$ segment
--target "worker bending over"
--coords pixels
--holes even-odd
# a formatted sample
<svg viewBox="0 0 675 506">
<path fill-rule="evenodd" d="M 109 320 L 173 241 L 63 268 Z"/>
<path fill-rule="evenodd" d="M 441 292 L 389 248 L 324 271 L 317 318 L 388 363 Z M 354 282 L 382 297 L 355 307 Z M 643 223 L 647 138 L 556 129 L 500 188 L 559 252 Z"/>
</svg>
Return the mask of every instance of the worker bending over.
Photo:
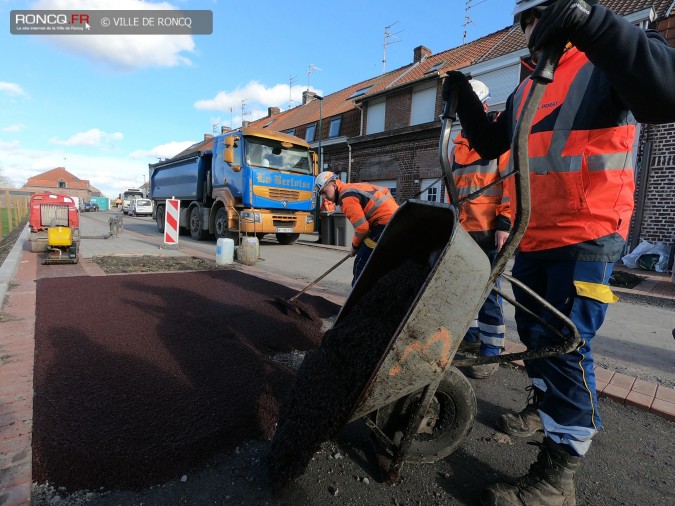
<svg viewBox="0 0 675 506">
<path fill-rule="evenodd" d="M 351 256 L 355 256 L 353 271 L 352 287 L 354 285 L 370 256 L 385 227 L 398 207 L 398 205 L 387 188 L 378 186 L 368 183 L 343 183 L 332 171 L 324 171 L 317 176 L 315 185 L 318 195 L 340 207 L 342 212 L 351 223 L 354 229 L 354 236 L 351 247 Z"/>
</svg>

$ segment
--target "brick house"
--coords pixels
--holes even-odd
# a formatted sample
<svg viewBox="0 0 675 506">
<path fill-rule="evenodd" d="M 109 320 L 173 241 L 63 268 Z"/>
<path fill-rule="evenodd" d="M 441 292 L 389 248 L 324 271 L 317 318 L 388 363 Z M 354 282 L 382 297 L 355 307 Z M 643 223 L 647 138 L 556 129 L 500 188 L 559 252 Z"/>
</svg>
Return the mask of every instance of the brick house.
<svg viewBox="0 0 675 506">
<path fill-rule="evenodd" d="M 82 201 L 90 201 L 92 196 L 97 197 L 102 196 L 101 192 L 90 184 L 89 180 L 83 180 L 78 178 L 69 172 L 63 167 L 58 167 L 39 174 L 28 179 L 26 183 L 22 186 L 21 190 L 32 193 L 45 192 L 50 192 L 79 198 Z"/>
<path fill-rule="evenodd" d="M 508 97 L 523 77 L 521 58 L 528 55 L 524 37 L 518 23 L 510 26 L 465 45 L 435 54 L 423 45 L 415 48 L 412 63 L 323 97 L 308 91 L 303 94 L 302 105 L 283 112 L 277 107 L 269 107 L 267 116 L 247 124 L 293 134 L 310 142 L 320 153 L 323 168 L 339 173 L 345 181 L 371 181 L 390 188 L 399 201 L 414 198 L 441 201 L 445 192 L 442 184 L 438 148 L 440 125 L 442 79 L 447 71 L 461 69 L 487 84 L 491 91 L 490 110 L 502 110 Z M 675 124 L 663 125 L 640 125 L 634 151 L 637 183 L 636 210 L 629 240 L 630 250 L 642 239 L 675 244 Z M 640 27 L 658 29 L 674 46 L 675 38 L 675 0 L 600 0 L 602 4 Z M 453 137 L 460 128 L 455 125 Z"/>
</svg>

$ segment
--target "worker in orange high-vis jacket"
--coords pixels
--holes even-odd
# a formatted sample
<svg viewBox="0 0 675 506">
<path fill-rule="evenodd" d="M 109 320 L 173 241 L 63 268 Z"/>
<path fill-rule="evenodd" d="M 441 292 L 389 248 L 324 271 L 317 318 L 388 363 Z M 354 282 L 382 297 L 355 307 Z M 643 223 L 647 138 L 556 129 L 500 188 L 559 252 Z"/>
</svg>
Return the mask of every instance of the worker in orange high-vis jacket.
<svg viewBox="0 0 675 506">
<path fill-rule="evenodd" d="M 592 344 L 606 314 L 608 304 L 617 300 L 608 284 L 614 262 L 620 258 L 630 226 L 635 190 L 632 152 L 637 123 L 672 123 L 675 119 L 675 50 L 656 31 L 644 30 L 592 0 L 516 0 L 515 11 L 534 62 L 541 58 L 543 49 L 563 49 L 553 80 L 545 89 L 528 135 L 531 196 L 531 217 L 515 257 L 512 276 L 567 316 L 577 327 L 581 340 L 577 348 L 566 354 L 524 362 L 534 393 L 533 402 L 519 413 L 501 415 L 497 422 L 499 429 L 513 436 L 529 436 L 542 429 L 545 435 L 536 460 L 524 476 L 488 487 L 480 498 L 483 505 L 575 505 L 575 477 L 595 435 L 603 427 L 598 408 Z M 457 97 L 457 112 L 463 128 L 473 147 L 486 159 L 494 159 L 511 148 L 514 132 L 533 82 L 526 78 L 507 99 L 505 109 L 496 122 L 490 122 L 463 72 L 448 72 L 443 84 L 443 100 Z M 561 343 L 556 330 L 568 336 L 569 330 L 542 306 L 533 308 L 528 290 L 513 284 L 514 298 L 525 307 L 516 307 L 515 319 L 520 340 L 530 349 L 539 350 Z M 518 213 L 516 202 L 512 202 L 511 215 Z"/>
<path fill-rule="evenodd" d="M 352 287 L 356 282 L 385 227 L 398 207 L 398 205 L 387 188 L 378 186 L 368 183 L 343 183 L 332 171 L 324 171 L 317 176 L 315 186 L 317 192 L 322 198 L 340 206 L 342 212 L 351 223 L 354 229 L 354 236 L 351 247 L 351 256 L 355 256 L 353 271 Z"/>
<path fill-rule="evenodd" d="M 508 196 L 504 193 L 504 185 L 498 180 L 506 174 L 509 156 L 505 154 L 494 160 L 485 160 L 474 150 L 462 130 L 453 141 L 454 146 L 450 154 L 450 161 L 454 181 L 461 203 L 459 207 L 459 221 L 462 226 L 483 250 L 492 262 L 508 237 L 511 224 L 510 220 Z M 501 298 L 495 291 L 491 291 L 464 337 L 460 350 L 473 352 L 482 357 L 499 356 L 504 347 L 505 328 L 502 302 Z M 470 366 L 463 370 L 467 376 L 477 379 L 487 378 L 499 369 L 499 363 Z M 490 95 L 489 88 L 480 81 L 472 79 L 470 84 L 487 112 Z M 495 111 L 488 113 L 493 121 L 498 117 L 499 113 Z M 497 288 L 501 284 L 497 281 Z"/>
</svg>

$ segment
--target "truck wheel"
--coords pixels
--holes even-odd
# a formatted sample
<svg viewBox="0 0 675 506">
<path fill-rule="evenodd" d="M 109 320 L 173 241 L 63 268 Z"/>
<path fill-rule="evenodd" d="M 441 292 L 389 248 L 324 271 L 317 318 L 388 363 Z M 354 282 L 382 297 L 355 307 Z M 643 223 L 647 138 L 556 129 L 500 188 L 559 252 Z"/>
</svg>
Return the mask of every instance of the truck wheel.
<svg viewBox="0 0 675 506">
<path fill-rule="evenodd" d="M 228 226 L 228 217 L 227 212 L 225 208 L 221 208 L 216 212 L 215 223 L 215 234 L 216 238 L 229 238 L 233 240 L 235 245 L 239 244 L 238 243 L 238 233 L 229 231 Z"/>
<path fill-rule="evenodd" d="M 278 241 L 281 245 L 289 245 L 295 243 L 299 237 L 299 234 L 287 233 L 278 233 L 277 232 L 276 237 Z"/>
<path fill-rule="evenodd" d="M 202 228 L 202 219 L 200 209 L 198 206 L 194 206 L 190 214 L 190 223 L 189 228 L 191 236 L 194 240 L 201 241 L 206 239 L 207 235 L 207 231 Z"/>
<path fill-rule="evenodd" d="M 158 230 L 160 233 L 164 233 L 165 225 L 165 213 L 164 206 L 158 206 L 156 212 L 156 221 Z"/>
<path fill-rule="evenodd" d="M 406 460 L 421 463 L 432 463 L 449 455 L 457 448 L 472 429 L 476 418 L 477 406 L 475 395 L 471 384 L 456 367 L 448 367 L 444 378 L 441 382 L 430 405 L 420 430 L 413 440 Z M 397 445 L 400 443 L 411 412 L 422 391 L 418 391 L 381 408 L 375 414 L 376 425 Z"/>
</svg>

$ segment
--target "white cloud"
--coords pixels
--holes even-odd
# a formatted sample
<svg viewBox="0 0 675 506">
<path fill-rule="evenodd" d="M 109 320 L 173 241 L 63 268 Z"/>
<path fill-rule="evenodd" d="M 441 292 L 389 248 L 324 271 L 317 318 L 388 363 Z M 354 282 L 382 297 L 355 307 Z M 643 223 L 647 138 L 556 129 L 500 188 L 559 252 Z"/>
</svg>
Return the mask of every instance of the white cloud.
<svg viewBox="0 0 675 506">
<path fill-rule="evenodd" d="M 89 146 L 87 147 L 100 146 L 122 140 L 124 135 L 121 132 L 109 133 L 104 132 L 96 128 L 94 128 L 87 131 L 77 133 L 65 140 L 60 140 L 54 137 L 50 139 L 50 143 L 65 146 Z"/>
<path fill-rule="evenodd" d="M 190 65 L 191 61 L 183 54 L 194 52 L 195 44 L 191 35 L 117 35 L 113 36 L 99 35 L 82 36 L 40 36 L 52 45 L 70 53 L 84 56 L 96 64 L 103 64 L 118 70 L 127 71 L 151 67 L 172 67 L 180 65 Z M 110 0 L 39 0 L 33 5 L 33 9 L 66 9 L 70 10 L 79 9 L 111 9 Z M 114 10 L 175 10 L 174 6 L 166 2 L 152 3 L 141 0 L 117 0 L 114 4 Z M 85 36 L 87 43 L 82 43 Z"/>
<path fill-rule="evenodd" d="M 0 142 L 0 172 L 18 187 L 24 185 L 29 178 L 57 167 L 63 167 L 78 178 L 87 180 L 107 197 L 116 197 L 123 187 L 138 187 L 148 178 L 148 163 L 156 162 L 156 159 L 132 159 L 128 157 L 98 156 L 81 155 L 64 150 L 45 151 L 20 148 L 19 142 L 7 143 Z"/>
<path fill-rule="evenodd" d="M 195 143 L 194 141 L 175 141 L 156 146 L 148 150 L 137 150 L 132 152 L 129 156 L 131 158 L 147 158 L 162 159 L 171 158 Z"/>
<path fill-rule="evenodd" d="M 232 91 L 221 91 L 214 98 L 198 100 L 194 103 L 194 107 L 199 110 L 232 111 L 239 113 L 239 117 L 241 117 L 242 100 L 245 100 L 244 107 L 244 112 L 250 112 L 245 119 L 250 120 L 256 119 L 267 115 L 266 107 L 275 106 L 279 107 L 289 102 L 289 85 L 279 84 L 269 87 L 263 85 L 256 81 L 251 81 L 242 87 L 238 87 Z M 293 86 L 290 90 L 290 96 L 294 106 L 302 102 L 302 94 L 307 88 L 303 86 Z M 310 89 L 321 96 L 321 90 Z"/>
<path fill-rule="evenodd" d="M 9 132 L 18 132 L 22 131 L 25 127 L 25 125 L 21 123 L 17 123 L 17 124 L 10 125 L 6 127 L 1 128 L 2 131 Z"/>
<path fill-rule="evenodd" d="M 8 82 L 0 82 L 0 92 L 3 92 L 11 96 L 22 96 L 27 97 L 28 95 L 19 84 Z"/>
</svg>

